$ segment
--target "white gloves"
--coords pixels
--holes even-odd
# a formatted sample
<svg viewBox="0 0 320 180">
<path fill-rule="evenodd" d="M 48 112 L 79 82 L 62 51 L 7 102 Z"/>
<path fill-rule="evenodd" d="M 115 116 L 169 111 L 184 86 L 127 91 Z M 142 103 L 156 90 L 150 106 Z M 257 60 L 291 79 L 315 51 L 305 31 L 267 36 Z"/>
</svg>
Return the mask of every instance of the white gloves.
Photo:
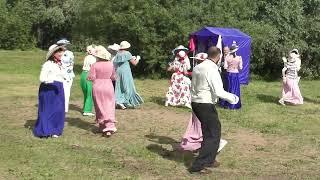
<svg viewBox="0 0 320 180">
<path fill-rule="evenodd" d="M 138 62 L 139 64 L 139 62 L 141 58 L 138 54 L 136 57 L 137 64 Z"/>
<path fill-rule="evenodd" d="M 230 101 L 227 101 L 231 104 L 237 104 L 239 101 L 239 97 L 233 94 L 232 95 L 234 96 L 234 100 Z"/>
</svg>

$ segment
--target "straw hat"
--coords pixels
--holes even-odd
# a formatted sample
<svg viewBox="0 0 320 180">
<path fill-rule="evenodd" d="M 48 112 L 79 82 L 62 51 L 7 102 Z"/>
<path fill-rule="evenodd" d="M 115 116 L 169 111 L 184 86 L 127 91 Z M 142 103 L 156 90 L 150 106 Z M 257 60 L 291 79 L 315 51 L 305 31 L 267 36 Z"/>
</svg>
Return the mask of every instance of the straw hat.
<svg viewBox="0 0 320 180">
<path fill-rule="evenodd" d="M 115 43 L 113 44 L 108 46 L 108 49 L 110 49 L 114 51 L 119 51 L 120 47 L 121 46 Z M 130 48 L 130 43 L 129 46 Z"/>
<path fill-rule="evenodd" d="M 94 56 L 101 59 L 106 60 L 111 60 L 111 55 L 107 50 L 106 48 L 100 45 L 95 47 L 96 53 L 92 55 Z"/>
<path fill-rule="evenodd" d="M 62 39 L 56 42 L 58 43 L 55 44 L 60 45 L 67 45 L 71 44 L 70 41 L 69 41 L 66 39 Z"/>
<path fill-rule="evenodd" d="M 46 57 L 46 60 L 48 60 L 54 53 L 60 49 L 65 50 L 64 46 L 60 46 L 56 44 L 54 44 L 49 47 Z"/>
<path fill-rule="evenodd" d="M 95 49 L 96 45 L 92 44 L 92 45 L 87 46 L 86 50 L 88 54 L 92 54 L 91 55 L 95 54 Z"/>
<path fill-rule="evenodd" d="M 178 52 L 176 51 L 181 51 L 182 50 L 186 52 L 188 51 L 188 48 L 187 48 L 182 45 L 180 45 L 173 50 L 172 51 L 172 52 L 174 55 Z"/>
<path fill-rule="evenodd" d="M 199 53 L 194 56 L 196 57 L 190 57 L 195 59 L 198 60 L 203 61 L 207 59 L 208 58 L 208 54 L 206 53 L 202 53 L 204 52 L 200 53 Z"/>
<path fill-rule="evenodd" d="M 239 46 L 236 44 L 236 40 L 235 42 L 234 40 L 230 48 L 230 53 L 229 51 L 230 54 L 235 52 L 239 50 Z"/>
<path fill-rule="evenodd" d="M 130 43 L 126 41 L 122 41 L 120 44 L 120 48 L 118 49 L 127 49 L 131 47 L 131 44 Z"/>
</svg>

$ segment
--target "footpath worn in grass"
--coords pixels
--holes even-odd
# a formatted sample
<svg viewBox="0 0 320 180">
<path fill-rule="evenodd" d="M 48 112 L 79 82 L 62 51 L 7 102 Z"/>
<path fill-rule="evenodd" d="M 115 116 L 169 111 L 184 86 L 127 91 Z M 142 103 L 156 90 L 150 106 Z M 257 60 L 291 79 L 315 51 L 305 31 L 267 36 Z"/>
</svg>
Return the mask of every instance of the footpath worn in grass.
<svg viewBox="0 0 320 180">
<path fill-rule="evenodd" d="M 31 52 L 9 51 L 0 51 L 0 115 L 1 119 L 0 128 L 0 179 L 320 179 L 320 112 L 320 81 L 306 81 L 302 79 L 300 85 L 306 103 L 301 106 L 288 106 L 284 107 L 277 104 L 281 88 L 280 82 L 253 81 L 247 86 L 242 87 L 242 97 L 243 108 L 238 111 L 234 111 L 218 108 L 219 113 L 222 124 L 222 136 L 229 142 L 217 158 L 222 164 L 220 168 L 214 169 L 212 174 L 203 176 L 190 174 L 186 171 L 196 154 L 175 152 L 173 148 L 179 141 L 185 130 L 190 116 L 190 110 L 183 108 L 164 107 L 164 97 L 168 84 L 168 80 L 135 80 L 138 91 L 146 101 L 140 109 L 117 110 L 116 115 L 118 132 L 112 137 L 108 139 L 103 137 L 98 133 L 94 123 L 94 118 L 83 117 L 81 113 L 82 105 L 82 95 L 79 84 L 79 75 L 84 54 L 77 53 L 75 70 L 77 75 L 73 85 L 70 106 L 70 111 L 67 115 L 64 134 L 59 139 L 40 139 L 33 137 L 31 130 L 37 117 L 37 95 L 39 83 L 38 77 L 45 52 L 39 51 Z"/>
</svg>

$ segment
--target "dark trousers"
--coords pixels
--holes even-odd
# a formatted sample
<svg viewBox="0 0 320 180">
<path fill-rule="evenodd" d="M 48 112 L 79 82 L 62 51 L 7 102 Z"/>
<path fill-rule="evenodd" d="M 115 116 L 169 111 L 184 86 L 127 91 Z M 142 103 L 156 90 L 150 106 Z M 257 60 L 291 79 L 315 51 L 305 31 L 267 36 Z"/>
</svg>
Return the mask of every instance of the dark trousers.
<svg viewBox="0 0 320 180">
<path fill-rule="evenodd" d="M 201 146 L 198 157 L 195 160 L 192 165 L 191 170 L 192 171 L 198 171 L 202 170 L 205 166 L 212 164 L 215 160 L 218 148 L 219 148 L 221 133 L 221 126 L 216 109 L 214 105 L 209 103 L 196 103 L 192 102 L 192 107 L 193 111 L 200 121 L 201 123 L 201 127 L 203 136 L 203 140 Z"/>
</svg>

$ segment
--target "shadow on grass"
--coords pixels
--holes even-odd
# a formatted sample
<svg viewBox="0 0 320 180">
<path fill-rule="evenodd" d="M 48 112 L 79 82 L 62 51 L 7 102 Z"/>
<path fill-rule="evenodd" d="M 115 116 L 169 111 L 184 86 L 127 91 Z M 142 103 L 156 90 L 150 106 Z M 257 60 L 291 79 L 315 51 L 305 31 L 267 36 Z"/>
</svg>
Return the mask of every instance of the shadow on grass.
<svg viewBox="0 0 320 180">
<path fill-rule="evenodd" d="M 36 122 L 36 120 L 27 120 L 24 125 L 25 128 L 29 129 L 33 129 L 34 126 Z"/>
<path fill-rule="evenodd" d="M 69 126 L 73 126 L 84 130 L 90 131 L 96 134 L 100 132 L 98 128 L 94 124 L 96 123 L 93 123 L 87 122 L 79 118 L 66 118 L 65 121 L 69 123 L 68 124 Z M 25 128 L 29 129 L 33 129 L 34 126 L 36 122 L 36 120 L 27 120 L 24 125 Z"/>
<path fill-rule="evenodd" d="M 307 97 L 303 97 L 304 101 L 315 104 L 320 104 L 320 100 L 316 99 L 312 99 Z M 316 98 L 320 98 L 320 96 L 319 96 Z"/>
<path fill-rule="evenodd" d="M 278 104 L 279 98 L 279 97 L 269 95 L 261 94 L 257 94 L 257 98 L 261 101 L 267 103 L 271 103 Z"/>
<path fill-rule="evenodd" d="M 165 97 L 152 96 L 150 99 L 150 101 L 159 105 L 164 106 L 165 104 Z"/>
<path fill-rule="evenodd" d="M 73 111 L 76 111 L 82 113 L 82 108 L 80 106 L 73 104 L 69 104 L 69 109 Z"/>
<path fill-rule="evenodd" d="M 144 137 L 147 137 L 149 141 L 156 143 L 157 144 L 151 144 L 146 147 L 149 151 L 153 152 L 158 154 L 165 159 L 171 160 L 174 161 L 181 163 L 184 163 L 185 167 L 190 167 L 193 160 L 195 156 L 192 152 L 182 151 L 177 148 L 179 143 L 179 142 L 169 137 L 164 136 L 160 136 L 149 134 L 151 135 L 147 135 Z M 169 150 L 163 147 L 162 145 L 171 145 L 173 150 Z"/>
<path fill-rule="evenodd" d="M 66 123 L 67 121 L 69 126 L 73 126 L 87 131 L 91 131 L 91 132 L 96 134 L 99 133 L 99 129 L 94 124 L 96 123 L 91 123 L 83 120 L 79 118 L 66 118 Z"/>
</svg>

